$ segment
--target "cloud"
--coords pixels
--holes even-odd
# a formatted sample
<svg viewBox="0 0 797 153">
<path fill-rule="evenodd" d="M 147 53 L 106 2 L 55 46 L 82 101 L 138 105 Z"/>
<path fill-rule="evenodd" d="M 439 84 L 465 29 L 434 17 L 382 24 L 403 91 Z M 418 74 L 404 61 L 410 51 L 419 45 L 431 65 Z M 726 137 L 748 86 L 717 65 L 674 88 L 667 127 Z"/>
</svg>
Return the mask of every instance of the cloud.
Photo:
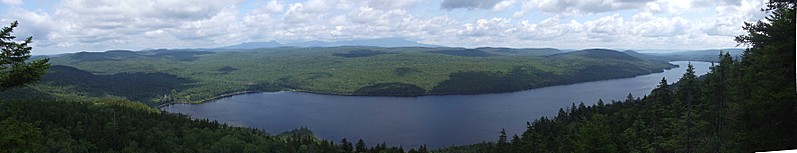
<svg viewBox="0 0 797 153">
<path fill-rule="evenodd" d="M 492 7 L 492 10 L 495 11 L 502 11 L 506 9 L 514 6 L 516 2 L 515 0 L 506 0 L 499 2 Z"/>
<path fill-rule="evenodd" d="M 419 1 L 420 0 L 367 0 L 365 5 L 366 6 L 378 9 L 388 10 L 393 9 L 405 9 L 416 5 Z"/>
<path fill-rule="evenodd" d="M 497 4 L 503 0 L 443 0 L 441 4 L 441 8 L 447 10 L 451 10 L 460 8 L 469 9 L 492 9 Z M 506 6 L 502 6 L 500 7 L 504 7 Z M 502 4 L 505 5 L 507 4 Z"/>
<path fill-rule="evenodd" d="M 711 36 L 726 36 L 730 37 L 744 33 L 740 23 L 745 22 L 754 22 L 764 18 L 767 15 L 763 12 L 757 9 L 763 7 L 766 5 L 763 1 L 746 0 L 741 2 L 737 5 L 719 6 L 716 9 L 716 17 L 701 19 L 702 22 L 698 25 L 702 31 Z"/>
<path fill-rule="evenodd" d="M 34 36 L 34 54 L 82 51 L 98 51 L 111 49 L 188 48 L 215 47 L 253 41 L 271 41 L 290 42 L 319 40 L 328 41 L 390 37 L 402 37 L 427 43 L 465 47 L 491 46 L 518 47 L 590 48 L 595 47 L 622 48 L 717 48 L 734 46 L 733 36 L 745 33 L 741 28 L 743 22 L 758 21 L 766 15 L 758 9 L 766 4 L 760 0 L 724 0 L 718 1 L 696 0 L 495 0 L 480 1 L 460 0 L 439 0 L 441 7 L 422 5 L 430 3 L 417 0 L 402 1 L 376 0 L 355 1 L 347 0 L 325 0 L 289 1 L 277 0 L 259 1 L 257 7 L 241 11 L 239 1 L 209 1 L 145 0 L 63 0 L 49 9 L 28 10 L 29 7 L 9 7 L 0 17 L 0 22 L 7 24 L 18 19 L 21 25 L 15 32 L 19 37 Z M 470 10 L 492 10 L 488 11 L 450 11 L 459 8 Z M 465 14 L 448 14 L 453 12 Z"/>
<path fill-rule="evenodd" d="M 491 19 L 479 19 L 474 22 L 476 23 L 468 23 L 463 26 L 457 33 L 462 36 L 472 37 L 476 37 L 493 36 L 498 37 L 505 36 L 515 30 L 512 28 L 511 19 L 505 18 L 493 18 Z"/>
<path fill-rule="evenodd" d="M 7 5 L 19 5 L 23 4 L 23 1 L 21 0 L 2 0 L 1 2 Z"/>
<path fill-rule="evenodd" d="M 34 36 L 34 46 L 43 50 L 56 52 L 86 50 L 96 50 L 110 48 L 118 49 L 148 47 L 187 47 L 197 44 L 216 41 L 215 36 L 237 33 L 228 28 L 228 23 L 219 23 L 219 21 L 238 22 L 229 19 L 229 15 L 235 18 L 235 5 L 228 2 L 210 1 L 189 1 L 149 0 L 94 0 L 90 1 L 78 0 L 63 0 L 51 12 L 31 11 L 20 8 L 12 9 L 3 17 L 2 21 L 19 20 L 21 25 L 17 34 Z M 152 41 L 151 39 L 166 40 L 170 41 Z M 220 16 L 228 16 L 227 20 Z M 156 39 L 152 36 L 161 36 Z"/>
<path fill-rule="evenodd" d="M 670 37 L 685 34 L 690 27 L 689 21 L 686 20 L 680 17 L 667 18 L 659 17 L 654 17 L 648 16 L 643 19 L 641 18 L 636 18 L 635 22 L 632 22 L 634 25 L 633 29 L 630 29 L 631 33 L 635 35 L 646 37 Z"/>
<path fill-rule="evenodd" d="M 598 13 L 637 8 L 644 5 L 649 2 L 653 2 L 655 0 L 570 0 L 566 1 L 558 0 L 540 0 L 538 1 L 527 1 L 526 3 L 531 6 L 535 4 L 537 8 L 544 12 L 553 13 L 578 14 L 583 14 Z"/>
</svg>

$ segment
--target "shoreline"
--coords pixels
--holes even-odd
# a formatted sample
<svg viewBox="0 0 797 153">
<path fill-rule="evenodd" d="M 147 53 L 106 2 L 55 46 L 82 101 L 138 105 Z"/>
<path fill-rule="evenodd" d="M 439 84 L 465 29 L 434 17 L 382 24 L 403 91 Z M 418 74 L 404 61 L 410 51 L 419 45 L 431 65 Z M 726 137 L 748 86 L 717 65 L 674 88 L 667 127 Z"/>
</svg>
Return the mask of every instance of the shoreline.
<svg viewBox="0 0 797 153">
<path fill-rule="evenodd" d="M 220 99 L 237 95 L 253 93 L 259 93 L 263 91 L 240 91 L 236 92 L 228 93 L 213 97 L 204 99 L 199 101 L 195 103 L 194 102 L 188 103 L 184 103 L 170 102 L 158 105 L 153 108 L 155 108 L 160 109 L 164 107 L 176 104 L 199 104 L 206 103 L 206 102 Z"/>
<path fill-rule="evenodd" d="M 637 75 L 626 77 L 607 79 L 593 80 L 573 83 L 553 84 L 546 85 L 537 87 L 525 88 L 519 90 L 492 92 L 466 93 L 435 94 L 408 95 L 370 95 L 366 94 L 346 93 L 319 92 L 316 91 L 297 89 L 278 90 L 272 91 L 256 91 L 248 90 L 228 93 L 194 102 L 186 103 L 179 103 L 171 102 L 162 104 L 155 107 L 154 108 L 160 109 L 164 107 L 176 104 L 201 104 L 220 99 L 238 95 L 255 93 L 274 92 L 300 92 L 305 93 L 326 95 L 343 96 L 362 96 L 385 97 L 412 97 L 435 96 L 460 95 L 468 95 L 491 94 L 509 93 L 540 88 L 556 86 L 564 85 L 568 85 L 588 82 L 609 80 L 630 78 L 657 73 L 661 73 L 665 71 L 680 67 L 680 65 L 673 64 L 674 66 L 649 73 Z M 668 61 L 671 62 L 677 62 L 675 61 Z"/>
</svg>

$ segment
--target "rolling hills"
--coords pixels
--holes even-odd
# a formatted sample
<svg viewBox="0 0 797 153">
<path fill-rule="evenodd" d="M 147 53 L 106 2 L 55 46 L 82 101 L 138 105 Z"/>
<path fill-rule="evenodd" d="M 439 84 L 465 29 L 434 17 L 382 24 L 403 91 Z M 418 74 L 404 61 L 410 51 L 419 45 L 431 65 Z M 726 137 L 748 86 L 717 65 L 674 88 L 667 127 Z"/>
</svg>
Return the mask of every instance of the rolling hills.
<svg viewBox="0 0 797 153">
<path fill-rule="evenodd" d="M 239 44 L 221 47 L 217 49 L 229 49 L 233 50 L 238 49 L 251 49 L 266 48 L 289 47 L 329 47 L 352 46 L 363 46 L 386 47 L 444 47 L 437 45 L 425 44 L 407 40 L 403 38 L 395 37 L 387 37 L 389 38 L 367 39 L 363 39 L 343 41 L 334 41 L 330 42 L 326 41 L 308 41 L 304 42 L 282 43 L 274 41 L 262 42 L 247 42 Z"/>
<path fill-rule="evenodd" d="M 199 102 L 225 95 L 242 92 L 290 90 L 328 94 L 347 95 L 404 96 L 493 93 L 516 91 L 547 86 L 617 78 L 629 77 L 661 71 L 675 66 L 665 62 L 640 59 L 614 50 L 596 49 L 562 52 L 554 49 L 466 48 L 448 48 L 400 47 L 394 48 L 350 46 L 339 47 L 294 48 L 290 47 L 234 50 L 170 50 L 83 52 L 50 57 L 53 67 L 38 85 L 38 89 L 67 88 L 79 95 L 96 96 L 117 96 L 154 105 L 169 102 Z"/>
</svg>

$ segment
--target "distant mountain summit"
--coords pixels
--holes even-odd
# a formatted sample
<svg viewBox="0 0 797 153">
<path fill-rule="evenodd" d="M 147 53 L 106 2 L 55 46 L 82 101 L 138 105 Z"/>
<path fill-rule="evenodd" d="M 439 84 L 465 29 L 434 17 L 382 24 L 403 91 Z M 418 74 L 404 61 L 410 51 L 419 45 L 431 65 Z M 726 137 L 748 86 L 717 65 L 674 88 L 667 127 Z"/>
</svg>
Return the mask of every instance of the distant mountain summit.
<svg viewBox="0 0 797 153">
<path fill-rule="evenodd" d="M 393 37 L 388 38 L 366 39 L 326 42 L 328 41 L 311 41 L 291 43 L 285 43 L 285 44 L 273 41 L 265 42 L 248 42 L 235 45 L 227 46 L 219 48 L 221 49 L 247 49 L 264 48 L 287 47 L 326 47 L 349 46 L 364 46 L 387 47 L 443 47 L 445 46 L 427 44 L 419 43 L 414 41 L 410 41 L 403 38 Z"/>
<path fill-rule="evenodd" d="M 268 42 L 247 42 L 235 45 L 220 47 L 223 49 L 245 49 L 264 48 L 270 48 L 283 46 L 284 45 L 275 41 L 270 41 Z"/>
<path fill-rule="evenodd" d="M 744 49 L 732 48 L 726 49 L 718 49 L 698 50 L 678 51 L 674 52 L 660 53 L 642 53 L 635 51 L 630 50 L 623 52 L 632 56 L 643 59 L 657 60 L 664 61 L 699 61 L 714 62 L 718 62 L 719 60 L 720 53 L 729 53 L 732 57 L 736 59 L 741 58 L 743 53 L 744 53 Z"/>
</svg>

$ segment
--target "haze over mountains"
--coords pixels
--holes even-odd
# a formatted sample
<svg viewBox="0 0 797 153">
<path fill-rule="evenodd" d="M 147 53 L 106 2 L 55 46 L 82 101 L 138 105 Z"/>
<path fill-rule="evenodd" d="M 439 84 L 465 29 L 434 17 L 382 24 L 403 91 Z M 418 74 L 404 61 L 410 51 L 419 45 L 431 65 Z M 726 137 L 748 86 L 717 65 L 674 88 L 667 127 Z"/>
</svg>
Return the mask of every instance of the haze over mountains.
<svg viewBox="0 0 797 153">
<path fill-rule="evenodd" d="M 398 37 L 385 37 L 387 38 L 361 39 L 341 41 L 308 41 L 302 42 L 282 43 L 274 41 L 260 42 L 247 42 L 234 45 L 212 48 L 185 48 L 163 49 L 146 49 L 140 51 L 168 51 L 172 50 L 195 51 L 205 51 L 218 52 L 225 51 L 246 50 L 264 48 L 270 48 L 293 47 L 299 48 L 314 47 L 322 48 L 329 47 L 378 47 L 391 48 L 400 47 L 413 48 L 417 47 L 430 48 L 450 48 L 445 52 L 453 51 L 459 53 L 460 50 L 470 53 L 476 53 L 484 51 L 506 54 L 517 55 L 530 55 L 535 56 L 577 51 L 586 50 L 609 50 L 620 51 L 636 58 L 661 61 L 702 61 L 717 62 L 720 51 L 729 53 L 733 57 L 741 57 L 744 49 L 733 48 L 717 49 L 695 50 L 672 50 L 650 49 L 623 49 L 601 48 L 568 49 L 546 48 L 542 48 L 531 46 L 527 48 L 486 47 L 467 48 L 457 47 L 451 47 L 439 45 L 421 43 Z M 53 55 L 37 56 L 33 58 L 56 57 L 74 53 L 65 53 L 67 54 Z M 111 52 L 116 51 L 131 51 L 129 50 L 107 50 Z M 76 52 L 79 53 L 88 53 L 86 52 Z"/>
<path fill-rule="evenodd" d="M 441 45 L 420 43 L 415 41 L 408 40 L 404 38 L 396 37 L 385 37 L 387 38 L 363 39 L 340 41 L 310 41 L 287 43 L 281 43 L 276 41 L 256 42 L 246 42 L 238 44 L 216 48 L 213 49 L 249 49 L 266 48 L 289 47 L 329 47 L 352 46 L 392 47 L 450 47 Z M 650 49 L 610 49 L 613 50 L 624 50 L 628 54 L 636 57 L 650 59 L 661 59 L 665 57 L 678 57 L 679 60 L 704 60 L 704 61 L 716 59 L 720 51 L 728 52 L 735 57 L 741 55 L 744 50 L 737 48 L 726 48 L 724 49 L 687 50 L 672 50 Z M 537 48 L 539 49 L 554 50 L 564 52 L 583 50 L 584 49 L 566 49 L 544 48 Z M 511 48 L 497 47 L 479 47 L 473 49 L 509 49 Z M 522 49 L 536 48 L 535 46 Z M 592 48 L 583 48 L 587 50 Z"/>
<path fill-rule="evenodd" d="M 287 47 L 326 47 L 349 46 L 363 46 L 386 47 L 445 47 L 440 45 L 425 44 L 407 40 L 403 38 L 393 37 L 389 37 L 387 38 L 367 39 L 363 39 L 343 41 L 334 41 L 330 42 L 326 41 L 312 41 L 289 43 L 280 43 L 275 41 L 261 42 L 247 42 L 235 45 L 221 47 L 218 49 L 249 49 L 264 48 Z"/>
<path fill-rule="evenodd" d="M 743 55 L 744 49 L 737 49 L 732 48 L 728 49 L 721 49 L 699 50 L 679 51 L 663 53 L 659 53 L 643 52 L 632 50 L 627 50 L 623 52 L 627 54 L 638 58 L 645 59 L 655 60 L 676 61 L 705 61 L 716 62 L 718 61 L 720 52 L 724 53 L 728 53 L 732 56 L 730 57 L 739 58 Z"/>
</svg>

